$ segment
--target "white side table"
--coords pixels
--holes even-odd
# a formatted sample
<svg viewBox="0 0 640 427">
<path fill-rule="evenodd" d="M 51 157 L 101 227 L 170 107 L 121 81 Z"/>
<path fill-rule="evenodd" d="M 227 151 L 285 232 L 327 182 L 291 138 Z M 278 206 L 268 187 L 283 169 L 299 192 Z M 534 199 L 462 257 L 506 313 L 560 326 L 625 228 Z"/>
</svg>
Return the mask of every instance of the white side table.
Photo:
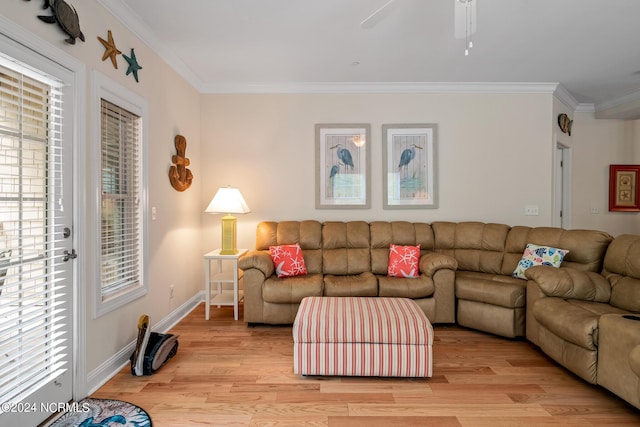
<svg viewBox="0 0 640 427">
<path fill-rule="evenodd" d="M 233 305 L 234 309 L 234 319 L 238 321 L 238 304 L 241 299 L 240 293 L 238 288 L 239 280 L 243 275 L 242 271 L 238 269 L 238 259 L 249 250 L 245 249 L 239 249 L 237 254 L 231 255 L 220 255 L 220 248 L 204 254 L 205 266 L 205 319 L 209 321 L 210 315 L 210 305 L 223 306 Z M 224 260 L 232 263 L 232 267 L 231 271 L 223 271 L 222 265 Z M 216 272 L 212 275 L 211 272 L 211 265 L 213 260 L 217 260 L 218 267 Z M 233 290 L 226 290 L 221 286 L 225 283 L 233 283 Z M 217 284 L 217 293 L 212 297 L 211 283 Z"/>
</svg>

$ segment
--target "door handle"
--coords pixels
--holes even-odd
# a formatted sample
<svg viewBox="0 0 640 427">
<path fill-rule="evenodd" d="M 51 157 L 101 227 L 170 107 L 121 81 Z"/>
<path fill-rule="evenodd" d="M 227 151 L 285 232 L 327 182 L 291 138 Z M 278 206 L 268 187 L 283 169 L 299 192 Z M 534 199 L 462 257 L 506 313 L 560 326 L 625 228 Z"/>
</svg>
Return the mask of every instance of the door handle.
<svg viewBox="0 0 640 427">
<path fill-rule="evenodd" d="M 65 250 L 64 253 L 63 262 L 67 262 L 68 261 L 71 259 L 76 259 L 78 256 L 75 250 L 76 249 L 72 249 L 70 253 L 68 250 Z"/>
</svg>

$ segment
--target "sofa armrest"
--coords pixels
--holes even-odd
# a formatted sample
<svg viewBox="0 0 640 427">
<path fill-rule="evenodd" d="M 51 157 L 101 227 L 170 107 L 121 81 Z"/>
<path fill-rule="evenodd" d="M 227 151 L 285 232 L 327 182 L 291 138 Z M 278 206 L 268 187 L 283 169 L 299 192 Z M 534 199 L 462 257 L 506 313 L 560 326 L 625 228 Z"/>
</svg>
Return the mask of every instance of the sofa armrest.
<svg viewBox="0 0 640 427">
<path fill-rule="evenodd" d="M 427 276 L 431 277 L 439 270 L 443 269 L 447 269 L 455 271 L 458 265 L 456 259 L 450 256 L 438 253 L 433 252 L 429 252 L 421 256 L 420 261 L 420 269 L 421 273 Z"/>
<path fill-rule="evenodd" d="M 639 377 L 640 377 L 640 344 L 639 344 L 632 350 L 629 356 L 629 364 L 633 372 Z"/>
<path fill-rule="evenodd" d="M 269 277 L 274 274 L 274 270 L 275 271 L 272 259 L 270 255 L 267 251 L 256 250 L 252 250 L 243 256 L 239 259 L 239 268 L 243 270 L 247 270 L 253 268 L 260 270 L 264 275 L 265 277 Z"/>
<path fill-rule="evenodd" d="M 578 270 L 571 268 L 557 268 L 549 266 L 535 266 L 527 269 L 525 272 L 527 279 L 535 281 L 546 296 L 600 302 L 608 302 L 611 295 L 611 288 L 609 282 L 600 274 L 593 272 L 587 272 Z"/>
</svg>

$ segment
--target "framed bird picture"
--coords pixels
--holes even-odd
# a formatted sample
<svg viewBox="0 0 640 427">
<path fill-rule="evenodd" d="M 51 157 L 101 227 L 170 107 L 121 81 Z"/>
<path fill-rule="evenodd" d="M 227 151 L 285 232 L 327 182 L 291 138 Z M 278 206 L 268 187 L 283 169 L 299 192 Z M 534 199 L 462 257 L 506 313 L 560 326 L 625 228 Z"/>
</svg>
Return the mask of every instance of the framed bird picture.
<svg viewBox="0 0 640 427">
<path fill-rule="evenodd" d="M 316 157 L 316 209 L 370 208 L 370 124 L 315 124 Z"/>
<path fill-rule="evenodd" d="M 436 156 L 437 134 L 437 124 L 387 124 L 382 126 L 383 146 L 383 209 L 391 209 L 437 208 Z"/>
</svg>

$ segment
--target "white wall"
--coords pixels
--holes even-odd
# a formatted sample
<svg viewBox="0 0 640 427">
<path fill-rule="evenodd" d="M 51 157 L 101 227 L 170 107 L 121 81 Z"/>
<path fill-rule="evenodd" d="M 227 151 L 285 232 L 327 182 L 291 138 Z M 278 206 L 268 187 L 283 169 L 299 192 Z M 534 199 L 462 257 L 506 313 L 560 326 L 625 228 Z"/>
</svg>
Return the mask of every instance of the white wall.
<svg viewBox="0 0 640 427">
<path fill-rule="evenodd" d="M 576 113 L 572 132 L 574 141 L 572 146 L 573 164 L 572 184 L 573 188 L 573 202 L 572 207 L 573 217 L 572 228 L 600 229 L 608 232 L 615 236 L 624 233 L 640 234 L 640 213 L 630 212 L 608 212 L 609 190 L 609 164 L 629 164 L 640 163 L 638 156 L 640 141 L 638 122 L 607 119 L 595 119 L 593 113 Z M 592 214 L 592 209 L 598 212 Z"/>
<path fill-rule="evenodd" d="M 46 24 L 37 19 L 37 14 L 43 14 L 41 1 L 3 1 L 1 14 L 51 44 L 54 49 L 61 49 L 86 64 L 86 88 L 79 88 L 86 95 L 86 134 L 80 136 L 80 144 L 100 144 L 93 139 L 90 90 L 93 70 L 98 71 L 146 99 L 149 104 L 149 205 L 157 207 L 158 219 L 149 223 L 149 294 L 122 308 L 97 319 L 93 318 L 94 283 L 92 270 L 96 263 L 86 254 L 81 254 L 77 261 L 81 276 L 88 277 L 88 283 L 78 283 L 86 292 L 86 301 L 81 302 L 87 309 L 86 338 L 86 373 L 89 374 L 135 339 L 138 315 L 148 312 L 154 325 L 202 289 L 202 264 L 200 248 L 200 189 L 201 183 L 199 94 L 154 53 L 94 2 L 74 2 L 86 40 L 71 47 L 63 41 L 66 37 L 57 25 Z M 171 156 L 175 154 L 174 137 L 178 132 L 186 136 L 188 144 L 186 154 L 191 160 L 190 168 L 195 176 L 193 187 L 183 193 L 176 192 L 170 185 L 167 173 L 171 163 Z M 107 30 L 112 30 L 117 47 L 128 56 L 133 47 L 142 69 L 139 73 L 140 83 L 136 83 L 132 75 L 126 76 L 127 65 L 123 57 L 118 57 L 118 70 L 114 69 L 110 60 L 102 61 L 104 49 L 96 37 L 107 38 Z M 89 246 L 96 245 L 97 231 L 92 229 L 76 230 Z M 94 194 L 94 189 L 84 187 L 87 176 L 78 176 L 76 184 L 83 191 Z M 94 208 L 90 204 L 80 207 L 80 214 L 90 217 Z M 81 165 L 93 165 L 94 158 L 79 159 Z M 175 298 L 169 300 L 169 287 L 175 284 Z M 88 174 L 95 172 L 90 166 L 86 166 Z M 89 153 L 93 151 L 86 147 L 83 152 Z M 43 46 L 46 51 L 51 46 Z"/>
<path fill-rule="evenodd" d="M 312 219 L 325 220 L 405 220 L 430 222 L 440 220 L 462 221 L 472 220 L 534 226 L 551 224 L 551 163 L 554 146 L 549 118 L 552 110 L 552 94 L 263 94 L 202 95 L 202 131 L 203 195 L 200 207 L 202 211 L 219 186 L 230 185 L 239 187 L 253 212 L 238 218 L 239 246 L 253 248 L 255 243 L 255 225 L 262 220 Z M 370 123 L 372 131 L 372 209 L 332 210 L 315 210 L 315 152 L 314 127 L 315 123 Z M 437 161 L 438 209 L 404 210 L 382 210 L 382 146 L 381 125 L 395 123 L 438 123 Z M 219 217 L 203 214 L 204 251 L 219 246 Z M 524 216 L 525 205 L 539 205 L 539 216 Z"/>
<path fill-rule="evenodd" d="M 553 224 L 552 215 L 554 184 L 553 158 L 557 141 L 569 148 L 571 170 L 570 227 L 604 230 L 615 236 L 622 233 L 640 233 L 640 214 L 608 212 L 608 166 L 612 163 L 640 163 L 640 121 L 596 120 L 591 113 L 576 113 L 553 96 L 540 94 L 505 95 L 493 94 L 260 94 L 248 95 L 233 94 L 229 95 L 203 95 L 202 110 L 203 162 L 209 166 L 203 172 L 205 182 L 201 204 L 202 211 L 217 188 L 224 185 L 239 186 L 253 212 L 238 218 L 239 246 L 254 247 L 255 224 L 262 220 L 310 219 L 329 220 L 357 219 L 372 220 L 458 221 L 474 220 L 536 226 Z M 372 209 L 335 210 L 315 209 L 315 154 L 314 127 L 315 123 L 370 123 L 372 132 Z M 439 127 L 438 154 L 438 182 L 439 208 L 418 210 L 382 210 L 382 144 L 381 125 L 386 123 L 437 123 Z M 219 217 L 203 214 L 203 251 L 219 246 Z M 557 114 L 567 112 L 574 122 L 571 136 L 560 131 L 557 124 Z M 540 216 L 524 216 L 524 205 L 539 205 Z"/>
</svg>

